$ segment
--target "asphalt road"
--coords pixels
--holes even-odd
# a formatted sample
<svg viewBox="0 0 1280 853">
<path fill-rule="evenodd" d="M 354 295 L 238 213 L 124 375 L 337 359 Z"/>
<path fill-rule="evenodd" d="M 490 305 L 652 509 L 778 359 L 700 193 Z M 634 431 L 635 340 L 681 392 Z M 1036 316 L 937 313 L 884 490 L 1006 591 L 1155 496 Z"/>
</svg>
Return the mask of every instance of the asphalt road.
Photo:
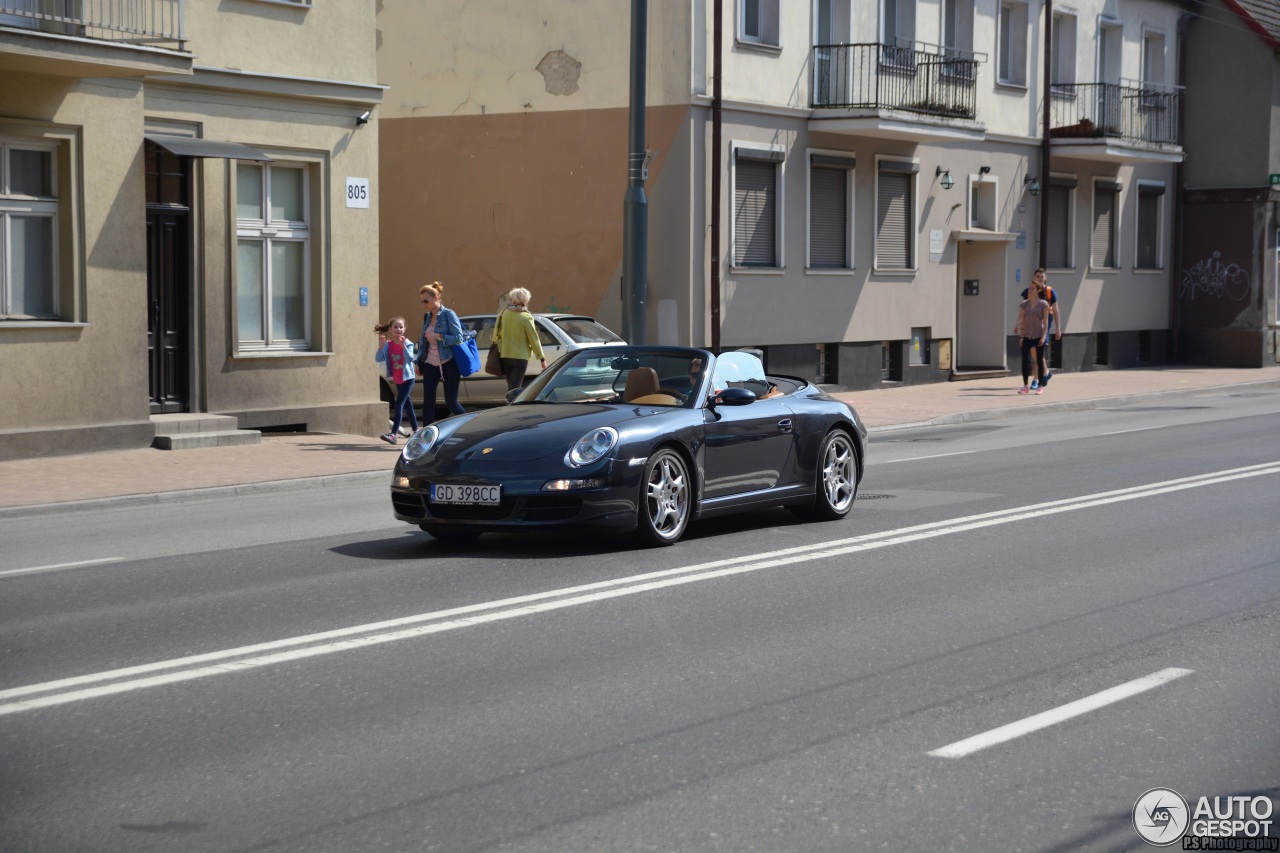
<svg viewBox="0 0 1280 853">
<path fill-rule="evenodd" d="M 1147 850 L 1133 827 L 1133 804 L 1148 788 L 1169 787 L 1185 796 L 1280 795 L 1280 431 L 1280 391 L 1204 395 L 1171 403 L 878 433 L 856 511 L 845 522 L 802 525 L 780 510 L 702 523 L 676 548 L 635 552 L 619 541 L 489 535 L 468 548 L 448 548 L 391 519 L 384 484 L 0 519 L 0 850 L 439 851 Z"/>
</svg>

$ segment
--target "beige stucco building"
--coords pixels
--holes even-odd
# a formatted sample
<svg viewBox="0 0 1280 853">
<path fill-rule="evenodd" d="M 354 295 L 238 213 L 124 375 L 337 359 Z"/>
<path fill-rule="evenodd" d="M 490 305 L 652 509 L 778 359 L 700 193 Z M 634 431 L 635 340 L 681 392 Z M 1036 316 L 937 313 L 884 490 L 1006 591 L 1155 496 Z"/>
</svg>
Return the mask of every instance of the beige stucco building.
<svg viewBox="0 0 1280 853">
<path fill-rule="evenodd" d="M 378 434 L 386 412 L 370 382 L 379 279 L 378 204 L 357 205 L 377 195 L 378 123 L 359 118 L 378 105 L 385 89 L 377 83 L 373 3 L 284 2 L 280 0 L 159 0 L 145 4 L 65 4 L 34 0 L 0 0 L 0 129 L 4 270 L 0 288 L 0 457 L 146 445 L 156 436 L 156 416 L 204 413 L 231 416 L 240 429 L 300 426 L 307 429 Z"/>
<path fill-rule="evenodd" d="M 1182 5 L 1162 0 L 1092 1 L 1059 8 L 1048 22 L 1042 3 L 1017 0 L 723 0 L 721 36 L 715 37 L 715 0 L 652 0 L 648 5 L 647 146 L 650 150 L 647 336 L 650 342 L 762 348 L 770 368 L 849 388 L 1018 369 L 1012 330 L 1020 293 L 1043 254 L 1060 297 L 1066 337 L 1053 356 L 1060 369 L 1076 370 L 1164 361 L 1170 325 L 1175 168 L 1181 160 L 1177 36 Z M 411 315 L 418 282 L 444 279 L 452 308 L 491 311 L 497 294 L 517 284 L 531 288 L 537 309 L 586 311 L 621 329 L 622 221 L 626 185 L 630 4 L 616 0 L 525 3 L 518 0 L 441 0 L 428 4 L 389 0 L 378 10 L 379 78 L 391 87 L 382 111 L 383 301 L 390 310 Z M 713 149 L 716 49 L 723 60 L 719 151 Z M 1052 125 L 1049 163 L 1042 145 L 1046 99 Z M 1047 100 L 1044 78 L 1046 44 L 1055 48 Z"/>
</svg>

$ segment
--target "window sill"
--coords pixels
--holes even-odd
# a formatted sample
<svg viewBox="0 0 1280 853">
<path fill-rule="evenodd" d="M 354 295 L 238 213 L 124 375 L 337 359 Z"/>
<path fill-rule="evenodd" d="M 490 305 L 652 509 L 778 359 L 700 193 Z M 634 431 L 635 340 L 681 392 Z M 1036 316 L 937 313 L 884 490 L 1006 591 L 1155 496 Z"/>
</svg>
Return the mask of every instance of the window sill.
<svg viewBox="0 0 1280 853">
<path fill-rule="evenodd" d="M 902 278 L 915 277 L 918 272 L 916 268 L 906 269 L 888 269 L 873 267 L 873 273 L 882 276 L 889 276 Z"/>
<path fill-rule="evenodd" d="M 856 268 L 850 267 L 822 267 L 818 268 L 812 267 L 806 267 L 804 272 L 808 275 L 827 276 L 850 276 L 856 272 Z"/>
<path fill-rule="evenodd" d="M 296 358 L 330 357 L 335 353 L 324 351 L 298 350 L 252 350 L 250 351 L 241 351 L 234 353 L 230 356 L 233 361 L 241 360 Z"/>
<path fill-rule="evenodd" d="M 772 55 L 780 55 L 782 51 L 781 45 L 776 45 L 763 42 L 746 41 L 738 37 L 735 41 L 735 46 L 745 50 Z"/>
<path fill-rule="evenodd" d="M 253 0 L 262 4 L 281 6 L 304 10 L 309 10 L 311 7 L 311 0 Z"/>
<path fill-rule="evenodd" d="M 89 322 L 72 322 L 53 320 L 18 320 L 0 319 L 0 329 L 14 330 L 19 329 L 74 329 L 89 328 Z"/>
<path fill-rule="evenodd" d="M 1015 81 L 996 81 L 996 89 L 1006 89 L 1015 91 L 1025 95 L 1029 88 L 1027 83 Z"/>
<path fill-rule="evenodd" d="M 1160 267 L 1135 267 L 1132 271 L 1136 274 L 1141 274 L 1149 275 L 1162 274 L 1168 271 L 1164 268 Z"/>
<path fill-rule="evenodd" d="M 1122 272 L 1122 267 L 1091 267 L 1088 268 L 1088 273 L 1093 274 L 1114 274 Z"/>
<path fill-rule="evenodd" d="M 748 267 L 730 266 L 730 273 L 737 275 L 747 274 L 750 275 L 783 275 L 786 271 L 785 267 Z"/>
</svg>

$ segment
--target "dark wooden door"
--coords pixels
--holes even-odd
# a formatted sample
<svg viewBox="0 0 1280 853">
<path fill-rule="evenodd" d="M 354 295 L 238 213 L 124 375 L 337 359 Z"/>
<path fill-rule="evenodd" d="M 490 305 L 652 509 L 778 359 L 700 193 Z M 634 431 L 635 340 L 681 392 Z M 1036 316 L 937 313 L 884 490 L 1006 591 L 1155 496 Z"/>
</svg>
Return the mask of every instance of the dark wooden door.
<svg viewBox="0 0 1280 853">
<path fill-rule="evenodd" d="M 147 312 L 150 409 L 152 414 L 190 412 L 190 375 L 192 308 L 190 200 L 191 159 L 177 156 L 148 140 L 144 145 L 147 215 Z"/>
<path fill-rule="evenodd" d="M 190 326 L 188 244 L 189 239 L 188 216 L 185 211 L 149 210 L 147 218 L 148 270 L 148 339 L 150 410 L 153 414 L 189 411 L 188 330 Z"/>
</svg>

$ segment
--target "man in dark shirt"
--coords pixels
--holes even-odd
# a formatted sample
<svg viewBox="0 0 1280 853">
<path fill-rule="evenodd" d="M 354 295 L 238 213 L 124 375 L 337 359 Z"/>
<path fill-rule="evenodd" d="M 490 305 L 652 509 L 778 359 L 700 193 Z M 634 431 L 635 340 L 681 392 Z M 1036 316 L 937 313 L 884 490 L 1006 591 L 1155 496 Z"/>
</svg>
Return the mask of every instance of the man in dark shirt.
<svg viewBox="0 0 1280 853">
<path fill-rule="evenodd" d="M 1045 338 L 1042 344 L 1045 369 L 1043 384 L 1047 386 L 1052 374 L 1049 368 L 1050 360 L 1050 341 L 1051 337 L 1061 340 L 1061 324 L 1057 306 L 1058 298 L 1054 289 L 1046 283 L 1046 272 L 1044 268 L 1037 268 L 1033 274 L 1033 281 L 1041 284 L 1044 290 L 1045 297 L 1050 306 L 1050 312 L 1046 326 Z M 1024 301 L 1027 297 L 1029 288 L 1024 288 L 1020 296 Z M 1038 383 L 1033 380 L 1032 389 L 1038 387 Z M 1057 320 L 1057 328 L 1055 336 L 1055 320 Z"/>
</svg>

